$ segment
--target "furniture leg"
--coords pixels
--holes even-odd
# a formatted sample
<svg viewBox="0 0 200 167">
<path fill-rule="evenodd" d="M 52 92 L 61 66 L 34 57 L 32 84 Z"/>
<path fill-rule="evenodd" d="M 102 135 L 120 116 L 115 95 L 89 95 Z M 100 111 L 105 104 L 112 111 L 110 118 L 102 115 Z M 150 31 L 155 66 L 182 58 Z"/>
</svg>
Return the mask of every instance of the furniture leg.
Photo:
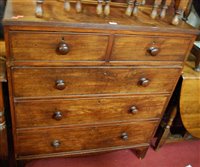
<svg viewBox="0 0 200 167">
<path fill-rule="evenodd" d="M 145 156 L 148 150 L 149 146 L 144 146 L 146 147 L 141 147 L 135 148 L 133 149 L 136 155 L 139 159 L 143 159 Z"/>
</svg>

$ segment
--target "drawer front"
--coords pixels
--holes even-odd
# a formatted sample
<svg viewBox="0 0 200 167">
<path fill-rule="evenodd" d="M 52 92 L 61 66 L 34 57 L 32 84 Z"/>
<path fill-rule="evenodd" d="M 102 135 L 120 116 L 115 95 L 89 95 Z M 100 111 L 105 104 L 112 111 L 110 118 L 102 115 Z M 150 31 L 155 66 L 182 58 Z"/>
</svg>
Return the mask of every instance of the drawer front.
<svg viewBox="0 0 200 167">
<path fill-rule="evenodd" d="M 122 124 L 105 126 L 87 127 L 60 128 L 48 129 L 38 130 L 40 129 L 25 130 L 27 131 L 18 130 L 17 135 L 17 151 L 16 149 L 17 154 L 23 156 L 28 155 L 43 154 L 64 152 L 77 151 L 94 149 L 97 150 L 101 148 L 113 147 L 120 146 L 120 147 L 127 146 L 132 146 L 137 144 L 148 143 L 154 131 L 155 127 L 158 122 L 136 122 L 138 123 Z"/>
<path fill-rule="evenodd" d="M 84 124 L 95 124 L 109 122 L 115 122 L 131 120 L 157 119 L 159 119 L 161 115 L 167 96 L 152 96 L 138 96 L 112 97 L 92 98 L 57 100 L 47 100 L 43 101 L 39 100 L 17 102 L 15 103 L 16 121 L 16 125 L 18 128 L 31 127 L 46 126 L 61 125 Z"/>
<path fill-rule="evenodd" d="M 168 93 L 172 91 L 174 84 L 175 84 L 180 73 L 180 69 L 154 68 L 143 68 L 143 69 L 119 67 L 88 67 L 70 68 L 66 67 L 60 68 L 30 68 L 13 68 L 12 71 L 13 80 L 14 96 L 17 97 L 55 97 L 72 95 L 105 94 L 113 94 L 139 93 L 137 94 L 146 93 Z"/>
<path fill-rule="evenodd" d="M 165 37 L 161 37 L 141 36 L 124 36 L 117 35 L 115 38 L 112 55 L 111 56 L 111 60 L 114 61 L 183 61 L 190 45 L 191 41 L 189 38 L 181 38 L 173 37 L 169 38 Z M 181 46 L 179 47 L 176 46 Z"/>
<path fill-rule="evenodd" d="M 14 60 L 32 60 L 37 61 L 35 60 L 58 61 L 103 61 L 105 58 L 106 48 L 107 50 L 108 37 L 107 35 L 87 34 L 65 33 L 48 33 L 18 32 L 11 32 L 11 53 Z"/>
</svg>

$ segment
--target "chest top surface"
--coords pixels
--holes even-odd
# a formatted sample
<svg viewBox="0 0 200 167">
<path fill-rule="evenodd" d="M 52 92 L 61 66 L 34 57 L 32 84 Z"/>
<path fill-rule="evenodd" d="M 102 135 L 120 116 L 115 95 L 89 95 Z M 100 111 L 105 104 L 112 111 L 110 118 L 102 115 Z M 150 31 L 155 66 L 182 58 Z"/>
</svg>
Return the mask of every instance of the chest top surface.
<svg viewBox="0 0 200 167">
<path fill-rule="evenodd" d="M 94 29 L 123 30 L 147 31 L 160 32 L 172 32 L 196 34 L 199 32 L 183 21 L 181 21 L 179 25 L 175 26 L 170 23 L 174 15 L 174 11 L 169 9 L 167 14 L 164 19 L 159 18 L 153 19 L 150 17 L 152 10 L 152 6 L 140 6 L 137 16 L 129 16 L 125 15 L 126 5 L 118 6 L 111 6 L 110 11 L 110 15 L 105 17 L 106 16 L 98 16 L 96 13 L 96 4 L 89 4 L 86 2 L 82 2 L 83 9 L 81 13 L 76 13 L 75 6 L 76 2 L 74 1 L 71 2 L 71 9 L 68 13 L 64 9 L 63 0 L 56 0 L 44 1 L 43 8 L 44 13 L 42 18 L 35 17 L 36 0 L 8 0 L 5 14 L 4 19 L 4 25 L 25 26 L 36 26 L 43 27 L 41 26 L 60 27 L 73 27 Z"/>
</svg>

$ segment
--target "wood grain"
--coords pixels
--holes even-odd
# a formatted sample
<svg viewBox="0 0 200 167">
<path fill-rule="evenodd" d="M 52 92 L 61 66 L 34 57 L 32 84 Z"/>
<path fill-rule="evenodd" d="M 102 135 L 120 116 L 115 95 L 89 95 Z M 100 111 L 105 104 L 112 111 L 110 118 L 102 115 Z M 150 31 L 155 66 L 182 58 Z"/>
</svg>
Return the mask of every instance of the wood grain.
<svg viewBox="0 0 200 167">
<path fill-rule="evenodd" d="M 176 61 L 182 61 L 184 60 L 184 56 L 182 55 L 186 55 L 186 53 L 191 42 L 191 40 L 187 38 L 170 38 L 158 36 L 136 36 L 138 35 L 128 36 L 116 35 L 114 43 L 113 50 L 111 57 L 111 60 L 126 61 L 149 61 L 169 61 L 167 60 Z M 156 47 L 159 49 L 159 53 L 155 56 L 153 56 L 147 51 L 152 47 Z M 177 45 L 183 46 L 181 47 L 177 47 Z"/>
<path fill-rule="evenodd" d="M 125 15 L 126 5 L 119 4 L 116 8 L 111 5 L 111 14 L 106 17 L 96 15 L 96 2 L 91 5 L 82 3 L 82 13 L 77 13 L 75 9 L 75 2 L 71 3 L 71 10 L 67 14 L 64 8 L 64 1 L 44 1 L 44 16 L 40 18 L 35 17 L 35 1 L 25 0 L 8 0 L 4 20 L 5 31 L 7 71 L 12 124 L 13 140 L 15 158 L 20 160 L 60 156 L 73 156 L 96 152 L 133 148 L 143 157 L 147 150 L 169 99 L 180 75 L 183 63 L 192 46 L 195 36 L 199 32 L 184 22 L 176 26 L 172 25 L 173 10 L 170 10 L 164 19 L 150 19 L 152 6 L 139 6 L 137 16 L 129 17 Z M 56 114 L 56 121 L 52 117 L 59 110 Z M 150 48 L 152 53 L 146 51 Z M 130 114 L 130 110 L 135 114 Z"/>
<path fill-rule="evenodd" d="M 0 160 L 3 161 L 7 160 L 8 156 L 8 145 L 7 130 L 6 126 L 5 113 L 4 99 L 3 94 L 3 89 L 1 81 L 0 84 Z"/>
<path fill-rule="evenodd" d="M 148 143 L 152 134 L 154 128 L 158 121 L 154 122 L 149 122 L 131 123 L 117 124 L 101 126 L 82 127 L 66 128 L 63 127 L 51 129 L 40 129 L 21 131 L 17 131 L 17 156 L 52 153 L 76 151 L 94 149 L 99 150 L 97 149 L 102 148 L 120 146 L 128 146 L 144 143 Z M 60 140 L 60 147 L 55 148 L 50 144 L 55 140 Z M 128 139 L 124 140 L 121 138 L 121 134 L 125 131 L 128 135 Z M 141 129 L 146 129 L 145 131 L 141 131 Z"/>
<path fill-rule="evenodd" d="M 0 82 L 6 82 L 7 81 L 6 74 L 6 59 L 5 56 L 6 58 L 5 47 L 5 42 L 4 41 L 0 41 Z"/>
<path fill-rule="evenodd" d="M 189 63 L 188 62 L 184 69 L 183 79 L 182 83 L 180 101 L 180 114 L 184 125 L 188 132 L 195 137 L 200 138 L 200 97 L 199 99 L 200 91 L 200 73 L 193 70 L 195 64 Z"/>
<path fill-rule="evenodd" d="M 49 97 L 55 97 L 71 95 L 94 94 L 127 94 L 133 93 L 137 94 L 152 93 L 168 93 L 172 91 L 173 87 L 176 82 L 177 78 L 180 74 L 180 69 L 164 68 L 157 69 L 155 68 L 144 68 L 110 67 L 81 67 L 75 68 L 71 67 L 53 68 L 22 68 L 13 68 L 12 72 L 13 78 L 14 97 L 30 97 L 34 98 Z M 57 80 L 62 80 L 66 83 L 66 88 L 62 90 L 57 89 L 55 85 Z M 141 78 L 146 78 L 150 80 L 150 84 L 146 87 L 140 86 L 139 82 Z"/>
<path fill-rule="evenodd" d="M 16 124 L 17 128 L 26 128 L 46 126 L 68 125 L 69 126 L 76 124 L 104 124 L 110 122 L 124 122 L 132 120 L 140 121 L 141 120 L 155 119 L 159 119 L 161 115 L 167 96 L 146 96 L 135 96 L 113 97 L 98 97 L 88 98 L 68 99 L 64 99 L 48 100 L 20 101 L 15 103 L 16 120 Z M 53 118 L 55 111 L 60 111 L 62 115 L 62 120 L 56 120 Z M 131 109 L 134 105 L 137 109 L 137 113 L 131 113 Z"/>
<path fill-rule="evenodd" d="M 69 16 L 63 8 L 63 2 L 51 1 L 45 1 L 44 5 L 44 9 L 45 13 L 43 18 L 36 18 L 34 14 L 35 12 L 35 2 L 27 0 L 11 0 L 6 4 L 8 4 L 6 10 L 4 20 L 5 25 L 10 25 L 25 26 L 29 25 L 29 30 L 33 26 L 38 24 L 40 28 L 39 29 L 43 26 L 60 27 L 60 26 L 69 27 L 75 27 L 77 26 L 84 29 L 110 29 L 108 30 L 130 29 L 140 31 L 144 30 L 147 31 L 152 31 L 156 32 L 160 31 L 165 32 L 174 32 L 181 33 L 179 32 L 185 33 L 190 32 L 194 34 L 198 33 L 198 31 L 192 28 L 188 24 L 184 22 L 180 25 L 176 26 L 171 25 L 171 21 L 173 13 L 169 13 L 167 17 L 164 20 L 158 19 L 155 20 L 150 18 L 151 7 L 140 7 L 136 20 L 131 17 L 125 16 L 125 8 L 115 7 L 111 8 L 111 12 L 108 18 L 96 16 L 96 5 L 84 5 L 83 13 L 78 14 L 73 6 Z M 109 24 L 109 22 L 116 22 L 116 25 Z M 26 4 L 26 8 L 23 8 L 24 4 Z M 19 18 L 15 16 L 23 16 Z"/>
<path fill-rule="evenodd" d="M 92 61 L 90 60 L 97 61 L 101 61 L 105 60 L 105 56 L 108 43 L 108 36 L 101 34 L 79 33 L 52 33 L 32 32 L 12 32 L 11 34 L 12 58 L 15 60 L 21 60 L 25 61 L 30 60 L 35 60 L 39 61 L 43 60 L 52 61 Z M 62 39 L 69 45 L 70 50 L 67 54 L 63 55 L 59 54 L 57 50 L 58 46 Z"/>
<path fill-rule="evenodd" d="M 7 160 L 8 156 L 8 145 L 7 134 L 7 130 L 5 116 L 4 96 L 3 89 L 3 83 L 1 82 L 6 82 L 7 80 L 6 76 L 6 72 L 5 55 L 5 43 L 4 41 L 0 41 L 0 162 Z"/>
</svg>

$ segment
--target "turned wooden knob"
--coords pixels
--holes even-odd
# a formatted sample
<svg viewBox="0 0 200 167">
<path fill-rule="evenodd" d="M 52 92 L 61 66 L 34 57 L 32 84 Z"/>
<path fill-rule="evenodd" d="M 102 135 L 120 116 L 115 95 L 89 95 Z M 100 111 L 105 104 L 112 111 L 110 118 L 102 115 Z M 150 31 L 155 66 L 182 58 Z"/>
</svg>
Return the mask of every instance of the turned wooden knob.
<svg viewBox="0 0 200 167">
<path fill-rule="evenodd" d="M 62 55 L 66 55 L 70 50 L 69 46 L 65 41 L 61 41 L 58 46 L 57 51 L 58 53 Z"/>
<path fill-rule="evenodd" d="M 135 107 L 137 106 L 132 106 L 130 111 L 132 114 L 136 114 L 138 111 L 139 110 Z"/>
<path fill-rule="evenodd" d="M 66 89 L 65 88 L 66 86 L 64 80 L 57 80 L 56 83 L 56 88 L 60 90 Z"/>
<path fill-rule="evenodd" d="M 126 140 L 128 140 L 128 134 L 125 132 L 124 131 L 121 135 L 121 139 Z"/>
<path fill-rule="evenodd" d="M 62 119 L 62 112 L 58 111 L 56 111 L 55 113 L 54 111 L 53 118 L 54 119 L 58 121 Z"/>
<path fill-rule="evenodd" d="M 141 78 L 139 81 L 139 85 L 144 87 L 148 86 L 150 82 L 149 79 L 145 78 Z"/>
<path fill-rule="evenodd" d="M 58 140 L 53 140 L 51 144 L 54 148 L 58 148 L 61 144 L 62 143 Z"/>
<path fill-rule="evenodd" d="M 159 53 L 160 49 L 157 47 L 152 46 L 152 47 L 149 48 L 148 51 L 151 55 L 151 56 L 155 56 Z"/>
</svg>

